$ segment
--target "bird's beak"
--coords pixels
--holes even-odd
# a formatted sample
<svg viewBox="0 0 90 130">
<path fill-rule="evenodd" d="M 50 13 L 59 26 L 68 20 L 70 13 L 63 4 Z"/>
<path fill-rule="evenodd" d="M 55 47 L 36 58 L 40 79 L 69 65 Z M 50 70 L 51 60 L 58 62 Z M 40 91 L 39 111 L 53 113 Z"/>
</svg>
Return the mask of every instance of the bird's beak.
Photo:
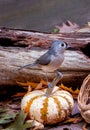
<svg viewBox="0 0 90 130">
<path fill-rule="evenodd" d="M 69 45 L 67 45 L 66 50 L 77 50 Z"/>
</svg>

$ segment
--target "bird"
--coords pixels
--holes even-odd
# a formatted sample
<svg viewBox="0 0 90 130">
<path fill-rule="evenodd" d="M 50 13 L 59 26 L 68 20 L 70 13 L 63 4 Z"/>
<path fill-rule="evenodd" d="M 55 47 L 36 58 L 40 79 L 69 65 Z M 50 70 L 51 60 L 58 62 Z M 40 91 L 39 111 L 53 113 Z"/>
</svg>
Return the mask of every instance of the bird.
<svg viewBox="0 0 90 130">
<path fill-rule="evenodd" d="M 24 69 L 28 67 L 37 66 L 41 69 L 46 73 L 46 78 L 48 83 L 47 73 L 49 72 L 53 72 L 57 71 L 56 72 L 59 77 L 62 77 L 62 73 L 58 71 L 59 68 L 62 63 L 63 63 L 64 59 L 64 54 L 65 50 L 69 49 L 70 47 L 67 43 L 61 40 L 56 40 L 52 42 L 51 46 L 47 52 L 46 52 L 42 55 L 33 63 L 28 64 L 19 68 L 18 70 L 20 70 Z M 58 77 L 54 79 L 53 82 L 54 83 L 57 81 L 55 80 L 59 78 Z M 51 84 L 47 85 L 50 87 L 51 87 Z"/>
</svg>

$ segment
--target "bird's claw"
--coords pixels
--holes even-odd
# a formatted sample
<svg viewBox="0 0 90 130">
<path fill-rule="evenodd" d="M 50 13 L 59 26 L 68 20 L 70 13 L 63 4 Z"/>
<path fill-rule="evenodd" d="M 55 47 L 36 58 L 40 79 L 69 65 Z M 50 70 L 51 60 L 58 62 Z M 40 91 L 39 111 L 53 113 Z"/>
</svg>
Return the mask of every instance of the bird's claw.
<svg viewBox="0 0 90 130">
<path fill-rule="evenodd" d="M 48 88 L 52 88 L 53 87 L 51 83 L 49 81 L 48 86 Z"/>
<path fill-rule="evenodd" d="M 61 72 L 57 71 L 57 75 L 61 78 L 63 77 L 63 74 Z"/>
</svg>

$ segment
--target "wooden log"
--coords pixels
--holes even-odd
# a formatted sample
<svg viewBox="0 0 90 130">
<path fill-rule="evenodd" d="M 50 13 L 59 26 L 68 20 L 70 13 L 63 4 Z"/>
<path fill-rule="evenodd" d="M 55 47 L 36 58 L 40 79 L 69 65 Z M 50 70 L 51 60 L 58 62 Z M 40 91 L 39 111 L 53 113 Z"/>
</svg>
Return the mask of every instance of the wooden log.
<svg viewBox="0 0 90 130">
<path fill-rule="evenodd" d="M 18 71 L 19 67 L 20 67 L 29 63 L 33 63 L 40 55 L 44 54 L 47 50 L 43 49 L 26 49 L 22 48 L 6 47 L 1 47 L 0 50 L 0 86 L 10 85 L 10 86 L 18 84 L 15 82 L 17 81 L 24 82 L 31 81 L 36 82 L 40 82 L 41 79 L 45 79 L 45 73 L 41 70 L 39 68 L 33 67 L 21 70 L 22 71 Z M 85 56 L 75 51 L 66 51 L 65 54 L 65 59 L 63 63 L 60 67 L 60 71 L 62 72 L 64 76 L 62 80 L 62 82 L 70 85 L 71 86 L 75 86 L 75 85 L 79 86 L 82 82 L 82 81 L 85 77 L 87 75 L 90 73 L 90 59 L 85 57 Z M 55 73 L 48 73 L 48 77 L 50 81 L 56 76 Z"/>
<path fill-rule="evenodd" d="M 31 46 L 46 48 L 50 47 L 51 41 L 58 39 L 64 40 L 65 41 L 72 46 L 76 48 L 80 47 L 84 47 L 88 43 L 90 42 L 90 33 L 88 32 L 81 32 L 83 33 L 79 32 L 68 33 L 52 34 L 51 33 L 49 34 L 39 32 L 24 30 L 11 29 L 5 28 L 1 28 L 0 31 L 0 45 L 5 46 L 28 46 L 33 47 Z"/>
<path fill-rule="evenodd" d="M 3 29 L 0 29 L 0 45 L 3 46 L 9 46 L 18 47 L 16 46 L 23 47 L 34 47 L 49 48 L 51 44 L 52 41 L 55 40 L 59 39 L 63 40 L 68 43 L 68 44 L 76 49 L 80 50 L 82 52 L 87 56 L 90 58 L 90 32 L 79 32 L 67 33 L 53 34 L 49 34 L 37 32 L 35 32 L 24 30 L 18 30 L 5 28 L 1 28 Z"/>
</svg>

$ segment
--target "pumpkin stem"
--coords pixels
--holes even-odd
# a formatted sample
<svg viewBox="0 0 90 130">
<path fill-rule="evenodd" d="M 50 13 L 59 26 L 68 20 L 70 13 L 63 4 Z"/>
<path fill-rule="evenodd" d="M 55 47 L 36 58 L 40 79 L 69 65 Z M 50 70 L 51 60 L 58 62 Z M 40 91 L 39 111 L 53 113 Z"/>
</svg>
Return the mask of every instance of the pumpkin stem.
<svg viewBox="0 0 90 130">
<path fill-rule="evenodd" d="M 51 95 L 55 85 L 59 82 L 59 80 L 63 79 L 62 78 L 62 75 L 57 75 L 57 77 L 55 77 L 51 83 L 48 83 L 48 87 L 46 91 L 46 95 L 47 97 Z"/>
<path fill-rule="evenodd" d="M 46 91 L 46 94 L 44 94 L 48 97 L 51 95 L 54 87 L 53 86 L 49 87 L 49 85 Z M 51 85 L 51 84 L 50 83 L 50 85 Z"/>
</svg>

